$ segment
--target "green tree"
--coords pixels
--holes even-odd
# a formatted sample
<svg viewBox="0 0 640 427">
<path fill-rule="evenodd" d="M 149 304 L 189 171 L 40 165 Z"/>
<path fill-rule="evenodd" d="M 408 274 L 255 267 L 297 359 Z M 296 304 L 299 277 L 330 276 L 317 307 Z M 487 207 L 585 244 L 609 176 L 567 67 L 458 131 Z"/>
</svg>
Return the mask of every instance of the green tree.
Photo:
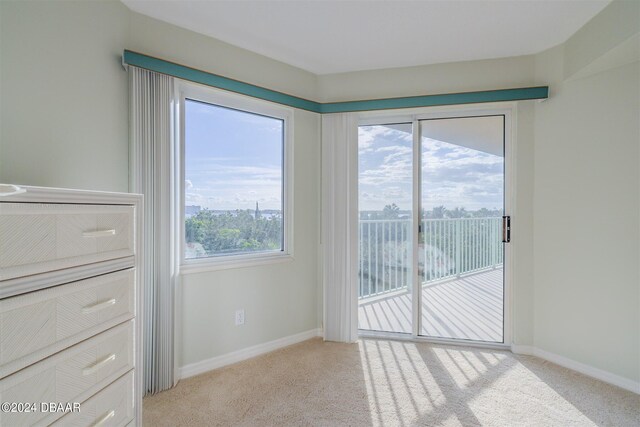
<svg viewBox="0 0 640 427">
<path fill-rule="evenodd" d="M 444 206 L 440 206 L 434 207 L 431 214 L 431 218 L 437 219 L 444 218 L 447 210 Z"/>
<path fill-rule="evenodd" d="M 452 210 L 447 210 L 445 214 L 447 218 L 464 218 L 469 217 L 469 214 L 464 207 L 457 207 Z"/>
<path fill-rule="evenodd" d="M 400 208 L 394 203 L 390 205 L 386 205 L 383 209 L 383 213 L 382 215 L 384 219 L 395 219 L 399 218 Z"/>
<path fill-rule="evenodd" d="M 207 255 L 211 255 L 235 252 L 240 252 L 270 250 L 276 250 L 281 248 L 282 233 L 282 217 L 280 213 L 274 214 L 268 217 L 256 216 L 255 211 L 247 210 L 241 210 L 222 212 L 216 212 L 204 209 L 185 221 L 185 238 L 188 245 L 194 246 L 201 245 Z"/>
</svg>

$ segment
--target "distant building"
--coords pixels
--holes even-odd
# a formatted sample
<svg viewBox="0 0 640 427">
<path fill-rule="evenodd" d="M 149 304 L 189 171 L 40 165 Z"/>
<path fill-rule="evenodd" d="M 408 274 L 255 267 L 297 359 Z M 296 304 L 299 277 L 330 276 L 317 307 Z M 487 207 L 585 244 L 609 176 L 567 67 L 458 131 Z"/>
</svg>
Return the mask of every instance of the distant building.
<svg viewBox="0 0 640 427">
<path fill-rule="evenodd" d="M 193 205 L 189 205 L 191 206 L 185 206 L 185 218 L 189 218 L 196 215 L 202 210 L 201 206 Z"/>
</svg>

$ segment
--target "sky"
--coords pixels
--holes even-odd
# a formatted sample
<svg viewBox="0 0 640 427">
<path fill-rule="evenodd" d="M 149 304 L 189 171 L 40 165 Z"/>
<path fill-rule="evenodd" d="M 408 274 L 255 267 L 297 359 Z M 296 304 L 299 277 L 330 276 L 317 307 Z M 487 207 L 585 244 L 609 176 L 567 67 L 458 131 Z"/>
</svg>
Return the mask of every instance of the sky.
<svg viewBox="0 0 640 427">
<path fill-rule="evenodd" d="M 422 205 L 427 210 L 443 205 L 448 209 L 463 207 L 469 210 L 503 208 L 503 157 L 486 153 L 469 148 L 422 136 Z M 411 210 L 412 196 L 412 143 L 411 124 L 403 124 L 390 127 L 377 125 L 359 127 L 359 210 L 374 211 L 382 210 L 385 205 L 395 203 L 402 210 Z"/>
<path fill-rule="evenodd" d="M 283 120 L 258 115 L 194 101 L 187 100 L 185 108 L 185 205 L 197 205 L 214 210 L 255 209 L 257 201 L 261 210 L 268 209 L 280 210 L 282 206 L 282 170 Z"/>
<path fill-rule="evenodd" d="M 194 101 L 187 100 L 185 111 L 185 204 L 216 210 L 254 209 L 257 201 L 261 210 L 271 209 L 280 210 L 282 205 L 282 173 L 283 121 L 281 120 Z M 441 205 L 449 209 L 463 207 L 469 210 L 502 208 L 503 199 L 503 158 L 458 145 L 423 137 L 422 155 L 423 179 L 423 206 L 428 210 Z M 359 210 L 382 210 L 385 205 L 394 203 L 404 210 L 411 210 L 412 194 L 412 139 L 410 123 L 392 126 L 359 126 Z"/>
</svg>

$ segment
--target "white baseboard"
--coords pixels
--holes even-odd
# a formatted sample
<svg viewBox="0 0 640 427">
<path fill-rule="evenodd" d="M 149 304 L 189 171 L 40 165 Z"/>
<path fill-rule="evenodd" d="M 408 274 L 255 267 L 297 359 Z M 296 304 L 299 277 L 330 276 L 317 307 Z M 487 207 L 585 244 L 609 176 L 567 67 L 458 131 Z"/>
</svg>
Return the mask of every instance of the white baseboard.
<svg viewBox="0 0 640 427">
<path fill-rule="evenodd" d="M 525 355 L 536 355 L 534 354 L 535 350 L 535 347 L 526 345 L 519 345 L 513 344 L 512 343 L 511 348 L 512 353 L 516 354 Z"/>
<path fill-rule="evenodd" d="M 187 378 L 254 357 L 316 337 L 321 337 L 323 334 L 322 329 L 313 329 L 307 331 L 260 344 L 215 357 L 184 366 L 179 369 L 179 374 L 181 379 Z"/>
<path fill-rule="evenodd" d="M 512 344 L 511 351 L 516 354 L 531 355 L 538 357 L 561 366 L 578 372 L 591 377 L 622 388 L 640 395 L 640 383 L 618 375 L 568 358 L 554 353 L 531 346 Z"/>
</svg>

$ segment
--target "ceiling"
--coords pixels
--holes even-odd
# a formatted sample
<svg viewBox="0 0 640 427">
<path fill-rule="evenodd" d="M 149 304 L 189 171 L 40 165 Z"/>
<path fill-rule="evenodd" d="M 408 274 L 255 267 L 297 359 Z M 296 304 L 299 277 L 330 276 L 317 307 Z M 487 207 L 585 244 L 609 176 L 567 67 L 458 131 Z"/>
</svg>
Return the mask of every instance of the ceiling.
<svg viewBox="0 0 640 427">
<path fill-rule="evenodd" d="M 515 56 L 538 53 L 565 41 L 608 4 L 610 0 L 403 0 L 243 0 L 121 0 L 132 10 L 215 38 L 317 74 L 325 74 Z"/>
</svg>

